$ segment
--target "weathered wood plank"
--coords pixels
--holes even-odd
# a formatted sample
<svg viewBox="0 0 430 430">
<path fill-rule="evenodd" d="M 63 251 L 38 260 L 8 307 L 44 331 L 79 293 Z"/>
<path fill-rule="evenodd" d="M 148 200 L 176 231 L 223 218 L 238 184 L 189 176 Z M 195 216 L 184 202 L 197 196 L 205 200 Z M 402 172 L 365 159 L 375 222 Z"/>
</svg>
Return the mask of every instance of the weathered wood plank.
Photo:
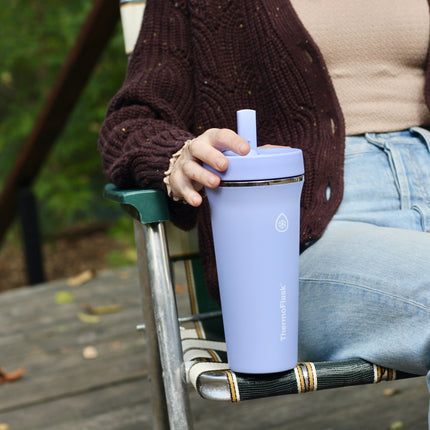
<svg viewBox="0 0 430 430">
<path fill-rule="evenodd" d="M 21 380 L 0 386 L 0 423 L 8 423 L 10 430 L 120 430 L 151 429 L 150 383 L 147 379 L 146 343 L 143 335 L 135 331 L 135 325 L 142 321 L 141 302 L 135 269 L 123 271 L 105 272 L 81 287 L 69 288 L 65 281 L 0 294 L 0 364 L 6 371 L 23 365 L 28 372 Z M 394 422 L 402 422 L 404 429 L 426 429 L 428 396 L 424 377 L 370 386 L 355 387 L 252 401 L 238 404 L 210 402 L 200 398 L 191 391 L 191 405 L 196 429 L 207 430 L 225 428 L 256 430 L 264 429 L 319 430 L 389 429 Z M 117 313 L 101 316 L 98 324 L 83 323 L 77 316 L 82 301 L 95 305 L 119 303 L 125 307 Z M 64 289 L 75 294 L 75 302 L 64 305 L 55 305 L 55 293 Z M 97 349 L 98 357 L 91 360 L 83 359 L 82 350 L 89 345 Z M 179 295 L 179 307 L 185 311 L 186 303 L 185 296 Z M 395 394 L 388 397 L 383 395 L 386 388 L 395 389 Z"/>
<path fill-rule="evenodd" d="M 74 429 L 82 430 L 87 428 L 96 429 L 123 429 L 127 423 L 133 423 L 141 426 L 135 428 L 150 429 L 150 394 L 149 383 L 146 379 L 133 382 L 125 382 L 80 394 L 57 399 L 41 404 L 33 405 L 1 414 L 1 420 L 8 423 L 11 429 L 30 429 L 34 430 L 41 429 L 47 430 Z M 31 421 L 31 427 L 28 426 Z"/>
</svg>

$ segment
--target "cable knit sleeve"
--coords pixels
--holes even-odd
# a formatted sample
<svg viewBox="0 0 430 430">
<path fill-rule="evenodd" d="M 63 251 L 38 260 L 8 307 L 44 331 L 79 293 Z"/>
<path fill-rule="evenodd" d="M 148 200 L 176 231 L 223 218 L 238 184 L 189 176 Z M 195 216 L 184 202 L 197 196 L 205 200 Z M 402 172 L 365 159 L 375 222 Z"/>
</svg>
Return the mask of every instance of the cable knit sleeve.
<svg viewBox="0 0 430 430">
<path fill-rule="evenodd" d="M 104 123 L 99 136 L 99 149 L 101 154 L 104 172 L 109 181 L 122 188 L 152 188 L 166 190 L 163 181 L 164 173 L 168 167 L 170 157 L 189 139 L 195 137 L 188 131 L 192 128 L 194 94 L 189 42 L 189 28 L 184 2 L 174 2 L 174 0 L 148 0 L 141 31 L 134 50 L 131 56 L 124 84 L 109 104 Z M 190 228 L 195 222 L 196 210 L 186 204 L 170 202 L 171 212 L 174 222 L 184 228 Z"/>
</svg>

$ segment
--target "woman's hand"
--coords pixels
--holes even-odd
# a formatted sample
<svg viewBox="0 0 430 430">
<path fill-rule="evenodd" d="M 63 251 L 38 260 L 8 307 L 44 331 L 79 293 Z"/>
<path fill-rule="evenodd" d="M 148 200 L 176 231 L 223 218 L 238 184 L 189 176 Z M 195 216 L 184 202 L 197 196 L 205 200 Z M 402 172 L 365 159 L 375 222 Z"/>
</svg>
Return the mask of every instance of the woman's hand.
<svg viewBox="0 0 430 430">
<path fill-rule="evenodd" d="M 209 129 L 198 137 L 194 139 L 184 147 L 182 151 L 171 168 L 168 181 L 171 189 L 171 196 L 176 200 L 184 199 L 188 204 L 197 207 L 202 203 L 202 197 L 198 192 L 204 187 L 214 188 L 218 186 L 220 182 L 220 177 L 202 166 L 202 162 L 221 172 L 226 170 L 228 166 L 228 160 L 222 153 L 222 151 L 230 150 L 240 155 L 245 155 L 251 150 L 248 142 L 233 131 L 229 129 Z"/>
</svg>

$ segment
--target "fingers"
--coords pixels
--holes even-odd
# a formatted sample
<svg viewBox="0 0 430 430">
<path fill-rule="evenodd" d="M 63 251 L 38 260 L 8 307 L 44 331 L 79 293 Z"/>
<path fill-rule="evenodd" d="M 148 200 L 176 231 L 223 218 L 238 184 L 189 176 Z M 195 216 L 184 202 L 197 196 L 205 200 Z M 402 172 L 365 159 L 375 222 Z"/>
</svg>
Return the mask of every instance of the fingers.
<svg viewBox="0 0 430 430">
<path fill-rule="evenodd" d="M 201 136 L 207 135 L 216 149 L 220 151 L 230 150 L 240 155 L 246 155 L 250 150 L 250 146 L 248 142 L 243 138 L 233 131 L 229 129 L 209 129 Z"/>
<path fill-rule="evenodd" d="M 209 129 L 204 133 L 191 141 L 185 145 L 181 154 L 175 162 L 170 175 L 169 181 L 174 199 L 178 200 L 182 198 L 188 203 L 193 206 L 199 206 L 202 202 L 202 198 L 198 191 L 205 187 L 214 188 L 218 186 L 220 182 L 220 177 L 202 166 L 202 163 L 209 165 L 215 170 L 221 172 L 227 169 L 228 165 L 228 161 L 222 151 L 230 150 L 240 155 L 245 155 L 250 151 L 250 147 L 247 141 L 231 130 L 227 129 Z"/>
<path fill-rule="evenodd" d="M 211 188 L 214 188 L 219 185 L 221 179 L 217 175 L 206 169 L 194 160 L 189 160 L 183 164 L 183 171 L 186 177 L 192 181 L 200 185 L 200 189 L 203 186 Z"/>
<path fill-rule="evenodd" d="M 198 191 L 203 187 L 191 181 L 184 175 L 181 182 L 178 183 L 178 190 L 177 194 L 182 196 L 182 199 L 192 206 L 197 207 L 202 203 L 202 197 Z"/>
<path fill-rule="evenodd" d="M 168 178 L 168 183 L 170 187 L 169 195 L 176 201 L 184 200 L 188 203 L 193 206 L 199 206 L 201 203 L 201 198 L 198 192 L 199 187 L 192 183 L 192 182 L 185 174 L 183 170 L 179 165 L 181 159 L 179 158 L 171 172 L 170 176 Z"/>
<path fill-rule="evenodd" d="M 170 182 L 173 196 L 183 199 L 192 206 L 199 206 L 202 202 L 202 198 L 199 192 L 203 187 L 215 188 L 220 182 L 219 176 L 202 167 L 200 163 L 192 159 L 186 159 L 184 160 L 179 159 L 170 176 Z"/>
<path fill-rule="evenodd" d="M 246 155 L 250 149 L 248 142 L 231 130 L 227 129 L 210 129 L 194 140 L 189 149 L 191 155 L 196 159 L 205 163 L 218 171 L 224 171 L 228 165 L 228 160 L 222 153 L 222 151 L 230 150 L 240 155 Z"/>
</svg>

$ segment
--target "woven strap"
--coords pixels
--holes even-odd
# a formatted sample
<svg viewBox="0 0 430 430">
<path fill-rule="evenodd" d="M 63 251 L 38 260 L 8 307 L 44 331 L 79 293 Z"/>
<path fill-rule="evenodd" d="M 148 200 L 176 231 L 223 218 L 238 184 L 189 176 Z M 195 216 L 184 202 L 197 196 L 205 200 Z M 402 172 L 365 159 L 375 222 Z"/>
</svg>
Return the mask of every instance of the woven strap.
<svg viewBox="0 0 430 430">
<path fill-rule="evenodd" d="M 287 394 L 302 393 L 313 391 L 347 386 L 377 383 L 384 380 L 387 381 L 397 379 L 405 374 L 403 374 L 376 365 L 358 358 L 348 360 L 332 362 L 311 363 L 311 362 L 300 363 L 292 370 L 276 374 L 268 375 L 237 375 L 237 379 L 239 387 L 240 396 L 242 400 Z"/>
<path fill-rule="evenodd" d="M 359 358 L 334 362 L 310 362 L 300 363 L 292 370 L 280 373 L 255 375 L 247 374 L 239 374 L 230 370 L 226 358 L 226 348 L 224 342 L 216 342 L 198 338 L 200 333 L 195 329 L 182 331 L 182 339 L 186 371 L 188 380 L 203 398 L 236 402 L 244 400 L 288 394 L 292 394 L 355 385 L 370 384 L 415 376 L 385 368 L 368 362 Z"/>
</svg>

